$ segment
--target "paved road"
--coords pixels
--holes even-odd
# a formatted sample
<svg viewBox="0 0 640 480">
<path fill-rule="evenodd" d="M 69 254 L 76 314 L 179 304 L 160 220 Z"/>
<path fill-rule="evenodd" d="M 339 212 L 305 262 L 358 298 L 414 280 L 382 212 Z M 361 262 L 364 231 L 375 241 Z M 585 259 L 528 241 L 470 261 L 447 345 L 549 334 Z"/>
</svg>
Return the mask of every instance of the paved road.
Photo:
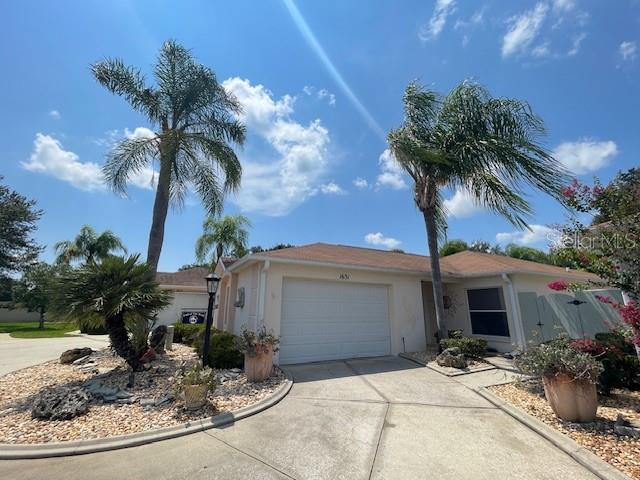
<svg viewBox="0 0 640 480">
<path fill-rule="evenodd" d="M 103 348 L 108 345 L 107 335 L 88 336 L 82 335 L 67 335 L 63 337 L 34 339 L 26 339 L 14 338 L 7 334 L 0 334 L 0 376 L 10 372 L 57 358 L 64 351 L 72 348 L 83 347 L 90 347 L 96 349 Z"/>
<path fill-rule="evenodd" d="M 149 480 L 194 478 L 201 479 L 456 479 L 594 479 L 592 475 L 568 456 L 476 394 L 463 384 L 397 357 L 377 358 L 289 367 L 296 381 L 289 395 L 273 408 L 224 428 L 125 450 L 54 459 L 0 462 L 0 479 L 95 480 L 120 478 Z"/>
</svg>

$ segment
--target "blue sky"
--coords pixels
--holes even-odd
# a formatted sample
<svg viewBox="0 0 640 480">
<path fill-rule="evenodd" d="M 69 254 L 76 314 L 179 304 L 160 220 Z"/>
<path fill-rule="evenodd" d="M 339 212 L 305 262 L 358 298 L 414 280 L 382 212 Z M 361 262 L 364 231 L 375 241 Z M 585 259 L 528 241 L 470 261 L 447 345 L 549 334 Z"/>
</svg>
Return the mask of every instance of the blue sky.
<svg viewBox="0 0 640 480">
<path fill-rule="evenodd" d="M 47 247 L 45 259 L 53 258 L 52 243 L 73 237 L 84 223 L 117 232 L 132 251 L 145 253 L 153 199 L 148 177 L 134 178 L 126 199 L 104 189 L 99 169 L 111 144 L 126 135 L 146 135 L 150 126 L 121 99 L 108 93 L 93 80 L 88 65 L 106 57 L 117 57 L 148 72 L 163 41 L 172 37 L 191 49 L 244 102 L 249 141 L 239 153 L 244 166 L 243 188 L 226 202 L 227 213 L 244 212 L 253 222 L 249 244 L 267 246 L 282 242 L 300 244 L 318 241 L 385 248 L 399 247 L 412 252 L 427 253 L 423 219 L 413 205 L 408 180 L 399 173 L 385 150 L 384 133 L 401 123 L 401 92 L 412 78 L 444 93 L 464 79 L 474 79 L 486 85 L 494 95 L 526 99 L 544 119 L 548 129 L 546 146 L 584 181 L 596 175 L 606 181 L 619 170 L 637 165 L 639 97 L 638 93 L 640 2 L 636 0 L 610 2 L 578 0 L 496 1 L 288 1 L 181 2 L 145 1 L 62 1 L 52 2 L 9 2 L 4 5 L 0 57 L 2 72 L 0 135 L 4 181 L 17 191 L 35 199 L 44 212 L 36 238 Z M 563 221 L 563 210 L 551 200 L 530 191 L 536 213 L 530 220 L 534 233 L 516 232 L 507 222 L 474 206 L 463 192 L 446 192 L 449 210 L 449 238 L 523 243 L 544 248 L 548 225 Z M 204 212 L 193 197 L 182 210 L 169 212 L 160 269 L 169 271 L 194 260 L 194 242 L 200 233 Z"/>
</svg>

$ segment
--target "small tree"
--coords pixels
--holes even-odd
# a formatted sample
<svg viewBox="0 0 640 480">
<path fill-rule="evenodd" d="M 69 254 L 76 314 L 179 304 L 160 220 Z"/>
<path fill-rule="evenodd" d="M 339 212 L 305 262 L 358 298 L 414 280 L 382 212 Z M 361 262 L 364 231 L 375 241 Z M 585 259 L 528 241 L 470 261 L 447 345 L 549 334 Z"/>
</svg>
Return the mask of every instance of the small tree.
<svg viewBox="0 0 640 480">
<path fill-rule="evenodd" d="M 13 289 L 13 302 L 12 306 L 21 306 L 27 308 L 27 311 L 39 312 L 39 328 L 44 329 L 45 315 L 48 311 L 52 292 L 51 289 L 58 273 L 59 269 L 44 262 L 40 262 L 26 270 L 21 279 L 14 284 Z"/>
<path fill-rule="evenodd" d="M 464 240 L 460 239 L 455 239 L 447 241 L 443 244 L 439 251 L 439 255 L 442 257 L 468 250 L 469 248 L 468 244 Z"/>
<path fill-rule="evenodd" d="M 211 264 L 215 265 L 222 256 L 227 255 L 233 255 L 237 257 L 243 257 L 247 252 L 248 228 L 252 225 L 246 216 L 240 215 L 228 215 L 221 218 L 207 217 L 203 223 L 203 234 L 197 239 L 195 252 L 197 261 L 203 264 L 211 254 Z"/>
<path fill-rule="evenodd" d="M 531 247 L 512 244 L 508 244 L 505 250 L 505 255 L 514 258 L 545 264 L 550 262 L 549 257 L 546 253 L 541 250 Z"/>
<path fill-rule="evenodd" d="M 603 186 L 597 178 L 592 186 L 581 183 L 576 180 L 564 188 L 563 193 L 573 211 L 568 223 L 563 228 L 564 237 L 561 244 L 552 251 L 557 263 L 576 268 L 582 268 L 597 274 L 609 285 L 619 288 L 636 301 L 640 301 L 640 169 L 633 168 L 625 172 L 620 172 L 608 185 Z M 592 215 L 592 221 L 587 225 L 580 220 L 586 215 Z"/>
<path fill-rule="evenodd" d="M 83 263 L 98 262 L 115 252 L 119 252 L 126 253 L 126 249 L 121 239 L 111 231 L 107 230 L 99 234 L 90 225 L 84 225 L 77 236 L 72 240 L 57 242 L 54 247 L 57 255 L 57 262 L 61 264 L 68 264 L 73 261 L 79 261 Z"/>
<path fill-rule="evenodd" d="M 0 277 L 6 277 L 12 273 L 21 271 L 35 262 L 41 250 L 32 237 L 32 235 L 36 228 L 36 223 L 42 214 L 41 210 L 36 209 L 36 204 L 34 200 L 30 200 L 4 185 L 0 185 Z M 4 179 L 1 175 L 0 181 Z"/>
<path fill-rule="evenodd" d="M 55 286 L 56 292 L 52 304 L 52 309 L 58 315 L 71 321 L 96 323 L 104 325 L 108 333 L 111 345 L 117 354 L 124 359 L 134 372 L 140 368 L 140 358 L 147 348 L 146 338 L 142 343 L 138 337 L 133 342 L 134 333 L 139 327 L 141 322 L 150 321 L 156 313 L 170 303 L 171 296 L 166 292 L 160 290 L 154 278 L 156 274 L 145 264 L 139 262 L 139 255 L 127 257 L 107 257 L 100 263 L 89 263 L 75 270 L 71 270 L 62 275 Z"/>
</svg>

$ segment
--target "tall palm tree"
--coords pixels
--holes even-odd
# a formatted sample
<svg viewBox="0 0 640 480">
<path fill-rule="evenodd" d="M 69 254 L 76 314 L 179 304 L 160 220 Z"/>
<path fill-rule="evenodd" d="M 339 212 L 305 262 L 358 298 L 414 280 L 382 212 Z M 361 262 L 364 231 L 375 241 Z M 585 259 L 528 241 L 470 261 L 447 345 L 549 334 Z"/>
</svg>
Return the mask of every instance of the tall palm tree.
<svg viewBox="0 0 640 480">
<path fill-rule="evenodd" d="M 57 242 L 54 247 L 57 257 L 57 263 L 62 264 L 67 264 L 73 261 L 80 261 L 85 263 L 98 262 L 103 260 L 115 251 L 126 253 L 126 249 L 121 239 L 111 231 L 107 230 L 98 235 L 94 228 L 88 225 L 84 225 L 77 236 L 72 240 Z"/>
<path fill-rule="evenodd" d="M 212 260 L 212 265 L 215 265 L 222 256 L 232 254 L 237 257 L 244 256 L 247 251 L 248 229 L 251 225 L 247 217 L 240 215 L 228 215 L 219 219 L 212 217 L 207 217 L 203 223 L 203 233 L 198 239 L 196 243 L 196 257 L 198 262 L 205 262 L 210 253 L 213 251 Z"/>
<path fill-rule="evenodd" d="M 443 98 L 413 81 L 404 92 L 404 120 L 401 126 L 388 134 L 390 150 L 399 164 L 414 181 L 414 203 L 423 214 L 429 247 L 433 289 L 439 338 L 443 338 L 444 326 L 443 290 L 437 242 L 444 232 L 446 217 L 442 194 L 443 188 L 462 189 L 478 204 L 502 216 L 518 228 L 528 228 L 525 218 L 532 213 L 532 207 L 524 197 L 523 186 L 531 187 L 561 199 L 561 189 L 567 178 L 567 173 L 539 142 L 545 133 L 544 123 L 526 102 L 508 98 L 493 98 L 485 88 L 475 83 L 464 81 Z"/>
<path fill-rule="evenodd" d="M 139 70 L 126 66 L 119 59 L 108 59 L 92 65 L 92 71 L 97 81 L 110 91 L 122 97 L 136 110 L 143 114 L 156 130 L 153 136 L 142 138 L 125 138 L 112 149 L 103 169 L 107 182 L 115 192 L 124 193 L 130 177 L 157 161 L 159 168 L 146 263 L 156 272 L 163 242 L 165 221 L 170 203 L 181 207 L 190 184 L 194 186 L 209 213 L 214 216 L 221 211 L 225 194 L 238 188 L 241 180 L 241 165 L 230 144 L 243 145 L 245 138 L 245 126 L 235 119 L 242 109 L 237 99 L 222 87 L 212 70 L 196 62 L 190 51 L 173 41 L 167 41 L 161 48 L 153 71 L 156 85 L 148 86 Z"/>
</svg>

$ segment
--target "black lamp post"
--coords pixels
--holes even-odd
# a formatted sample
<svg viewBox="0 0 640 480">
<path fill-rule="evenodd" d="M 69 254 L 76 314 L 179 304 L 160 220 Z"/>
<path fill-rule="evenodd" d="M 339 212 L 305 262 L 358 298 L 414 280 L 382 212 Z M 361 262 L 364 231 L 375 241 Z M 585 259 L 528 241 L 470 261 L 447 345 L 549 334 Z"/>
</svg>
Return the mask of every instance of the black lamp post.
<svg viewBox="0 0 640 480">
<path fill-rule="evenodd" d="M 212 315 L 216 294 L 220 280 L 220 278 L 211 273 L 205 277 L 206 281 L 208 296 L 209 294 L 204 341 L 202 351 L 202 362 L 204 368 L 207 363 L 210 338 L 212 323 L 213 320 Z"/>
</svg>

